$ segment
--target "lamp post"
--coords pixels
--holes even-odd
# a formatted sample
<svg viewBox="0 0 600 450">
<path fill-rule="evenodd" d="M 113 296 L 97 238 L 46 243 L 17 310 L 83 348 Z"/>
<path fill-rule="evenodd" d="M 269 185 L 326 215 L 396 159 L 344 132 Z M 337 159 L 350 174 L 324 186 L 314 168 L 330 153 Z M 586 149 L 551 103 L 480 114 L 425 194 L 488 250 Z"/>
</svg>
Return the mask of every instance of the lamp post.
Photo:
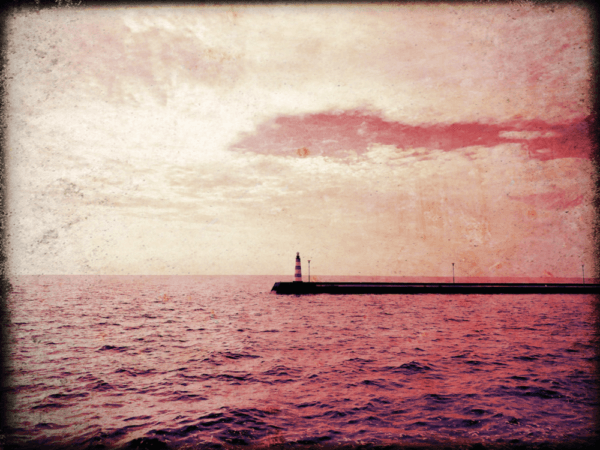
<svg viewBox="0 0 600 450">
<path fill-rule="evenodd" d="M 308 260 L 308 282 L 310 282 L 310 261 L 312 260 Z"/>
<path fill-rule="evenodd" d="M 582 278 L 583 284 L 585 284 L 585 280 L 584 265 L 582 265 Z"/>
<path fill-rule="evenodd" d="M 452 263 L 453 277 L 453 285 L 455 282 L 454 267 L 454 263 Z"/>
</svg>

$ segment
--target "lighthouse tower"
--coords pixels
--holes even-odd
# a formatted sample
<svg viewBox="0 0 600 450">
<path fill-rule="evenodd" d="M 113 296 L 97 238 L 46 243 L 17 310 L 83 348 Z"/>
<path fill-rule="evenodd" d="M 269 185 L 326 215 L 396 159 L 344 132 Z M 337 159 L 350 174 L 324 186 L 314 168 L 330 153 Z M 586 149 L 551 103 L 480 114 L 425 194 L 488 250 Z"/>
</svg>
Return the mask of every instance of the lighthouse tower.
<svg viewBox="0 0 600 450">
<path fill-rule="evenodd" d="M 295 273 L 294 282 L 302 282 L 301 267 L 301 262 L 299 254 L 299 252 L 297 252 L 296 260 Z"/>
</svg>

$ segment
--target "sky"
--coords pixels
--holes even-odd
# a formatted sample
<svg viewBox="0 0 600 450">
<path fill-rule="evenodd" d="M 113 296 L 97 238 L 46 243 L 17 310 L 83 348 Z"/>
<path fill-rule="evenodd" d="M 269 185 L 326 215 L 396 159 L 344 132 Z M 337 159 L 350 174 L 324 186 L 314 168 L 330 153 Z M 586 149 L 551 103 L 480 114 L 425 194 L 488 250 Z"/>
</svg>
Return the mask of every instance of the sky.
<svg viewBox="0 0 600 450">
<path fill-rule="evenodd" d="M 588 9 L 571 4 L 520 4 L 285 5 L 271 6 L 72 8 L 14 11 L 7 21 L 7 92 L 8 250 L 10 274 L 194 274 L 293 275 L 296 252 L 311 263 L 311 275 L 414 276 L 449 276 L 455 262 L 457 277 L 580 277 L 583 264 L 588 275 L 597 271 L 593 253 L 593 208 L 594 170 L 591 160 L 591 24 Z"/>
</svg>

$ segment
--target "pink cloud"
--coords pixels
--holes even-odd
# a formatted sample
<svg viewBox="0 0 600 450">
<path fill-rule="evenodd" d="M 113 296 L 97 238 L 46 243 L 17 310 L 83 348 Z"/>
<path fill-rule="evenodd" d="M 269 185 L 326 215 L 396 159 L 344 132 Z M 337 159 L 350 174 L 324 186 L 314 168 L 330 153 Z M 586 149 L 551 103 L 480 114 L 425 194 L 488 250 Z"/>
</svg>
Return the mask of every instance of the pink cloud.
<svg viewBox="0 0 600 450">
<path fill-rule="evenodd" d="M 231 149 L 239 151 L 248 151 L 265 154 L 342 157 L 353 153 L 364 154 L 373 143 L 395 146 L 399 148 L 423 148 L 448 151 L 471 146 L 490 147 L 509 142 L 520 143 L 528 150 L 530 157 L 542 160 L 570 157 L 589 158 L 592 146 L 589 134 L 591 118 L 556 124 L 549 124 L 540 120 L 528 121 L 517 119 L 507 123 L 496 124 L 472 122 L 461 122 L 449 124 L 425 124 L 417 126 L 386 120 L 374 113 L 361 111 L 327 112 L 294 116 L 279 116 L 260 125 L 254 134 L 244 135 Z"/>
<path fill-rule="evenodd" d="M 120 21 L 107 18 L 100 18 L 91 22 L 86 21 L 74 27 L 72 34 L 72 42 L 61 56 L 67 63 L 75 68 L 79 82 L 88 82 L 90 87 L 104 89 L 103 94 L 112 101 L 132 100 L 131 87 L 139 85 L 151 91 L 153 95 L 164 103 L 172 91 L 181 83 L 193 85 L 200 83 L 211 86 L 233 83 L 241 74 L 241 70 L 233 52 L 211 46 L 189 32 L 171 31 L 154 27 L 147 30 L 134 33 Z"/>
</svg>

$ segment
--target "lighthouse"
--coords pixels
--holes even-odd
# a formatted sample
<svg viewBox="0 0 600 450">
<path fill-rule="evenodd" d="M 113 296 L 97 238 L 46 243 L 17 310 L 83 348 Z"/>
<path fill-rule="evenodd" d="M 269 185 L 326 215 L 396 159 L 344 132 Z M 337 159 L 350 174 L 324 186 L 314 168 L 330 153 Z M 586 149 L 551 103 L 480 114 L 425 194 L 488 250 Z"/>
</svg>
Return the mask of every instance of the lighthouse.
<svg viewBox="0 0 600 450">
<path fill-rule="evenodd" d="M 301 262 L 299 254 L 299 252 L 297 252 L 295 269 L 295 273 L 294 282 L 297 282 L 301 283 L 302 281 L 301 268 Z"/>
</svg>

